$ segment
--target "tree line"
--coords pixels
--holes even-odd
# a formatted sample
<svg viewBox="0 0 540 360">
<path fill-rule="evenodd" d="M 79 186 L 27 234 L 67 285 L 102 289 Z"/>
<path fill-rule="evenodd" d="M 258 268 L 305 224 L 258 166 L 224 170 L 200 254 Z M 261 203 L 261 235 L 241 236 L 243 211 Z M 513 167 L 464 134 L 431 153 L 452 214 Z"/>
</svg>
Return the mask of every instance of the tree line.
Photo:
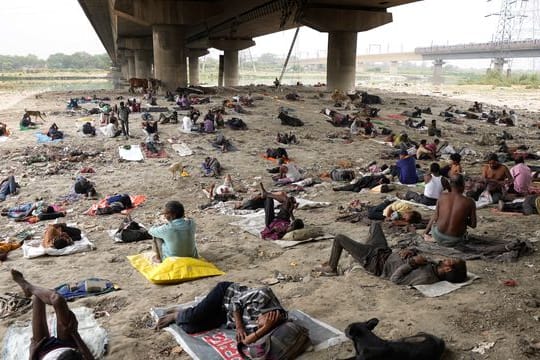
<svg viewBox="0 0 540 360">
<path fill-rule="evenodd" d="M 34 69 L 72 69 L 76 70 L 83 69 L 101 69 L 108 70 L 112 64 L 107 54 L 91 55 L 85 52 L 77 52 L 70 55 L 59 53 L 51 54 L 46 60 L 40 59 L 35 55 L 20 56 L 4 55 L 0 55 L 0 71 L 12 71 Z"/>
</svg>

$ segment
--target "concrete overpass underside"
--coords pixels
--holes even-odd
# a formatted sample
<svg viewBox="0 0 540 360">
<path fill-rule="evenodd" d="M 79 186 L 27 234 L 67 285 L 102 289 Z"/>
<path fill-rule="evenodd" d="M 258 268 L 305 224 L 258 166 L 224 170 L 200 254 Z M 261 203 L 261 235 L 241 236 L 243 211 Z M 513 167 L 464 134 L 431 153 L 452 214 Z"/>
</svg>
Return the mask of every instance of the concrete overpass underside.
<svg viewBox="0 0 540 360">
<path fill-rule="evenodd" d="M 122 70 L 124 77 L 153 77 L 161 80 L 165 87 L 172 90 L 179 86 L 198 83 L 198 57 L 205 55 L 210 47 L 224 51 L 224 77 L 226 86 L 238 85 L 238 51 L 256 45 L 252 38 L 300 26 L 309 26 L 319 31 L 329 33 L 327 69 L 327 83 L 329 88 L 352 89 L 354 85 L 356 66 L 356 49 L 357 33 L 392 22 L 392 15 L 387 8 L 414 2 L 419 0 L 250 0 L 153 0 L 78 0 L 102 42 L 114 65 Z"/>
</svg>

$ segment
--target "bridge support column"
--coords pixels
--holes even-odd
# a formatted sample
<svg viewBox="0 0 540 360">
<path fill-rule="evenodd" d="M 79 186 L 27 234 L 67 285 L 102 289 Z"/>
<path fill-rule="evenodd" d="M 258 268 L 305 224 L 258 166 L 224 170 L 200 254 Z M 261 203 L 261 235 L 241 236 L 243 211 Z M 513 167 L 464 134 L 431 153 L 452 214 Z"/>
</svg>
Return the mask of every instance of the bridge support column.
<svg viewBox="0 0 540 360">
<path fill-rule="evenodd" d="M 396 75 L 398 72 L 398 68 L 399 62 L 397 61 L 391 61 L 389 67 L 389 74 L 394 75 Z"/>
<path fill-rule="evenodd" d="M 137 78 L 148 78 L 152 77 L 151 73 L 152 53 L 147 50 L 134 50 L 135 68 L 135 74 Z"/>
<path fill-rule="evenodd" d="M 154 73 L 154 77 L 162 82 L 164 88 L 172 91 L 179 86 L 183 87 L 187 86 L 187 67 L 185 51 L 185 32 L 183 26 L 169 25 L 155 25 L 152 27 L 153 39 Z"/>
<path fill-rule="evenodd" d="M 208 50 L 204 49 L 188 49 L 187 54 L 189 61 L 188 60 L 189 83 L 191 85 L 199 85 L 199 57 L 203 56 L 208 54 Z"/>
<path fill-rule="evenodd" d="M 210 42 L 211 46 L 224 51 L 224 86 L 236 86 L 239 84 L 238 55 L 239 50 L 245 49 L 255 45 L 254 41 L 250 39 L 211 39 Z"/>
<path fill-rule="evenodd" d="M 433 63 L 433 76 L 432 83 L 435 85 L 439 85 L 443 83 L 443 69 L 444 61 L 441 59 L 435 59 Z"/>
<path fill-rule="evenodd" d="M 327 90 L 339 89 L 347 91 L 355 88 L 356 72 L 356 60 L 357 38 L 357 32 L 343 31 L 334 31 L 328 33 L 327 73 Z"/>
<path fill-rule="evenodd" d="M 492 60 L 493 68 L 493 72 L 497 73 L 501 75 L 503 74 L 503 70 L 504 66 L 507 62 L 508 61 L 503 58 L 496 58 Z"/>
<path fill-rule="evenodd" d="M 135 77 L 136 77 L 135 65 L 135 61 L 134 56 L 127 56 L 128 72 L 127 80 L 128 79 Z"/>
<path fill-rule="evenodd" d="M 118 64 L 114 64 L 111 68 L 111 73 L 113 88 L 115 90 L 117 90 L 121 88 L 121 76 L 122 78 L 121 68 Z"/>
<path fill-rule="evenodd" d="M 239 83 L 239 71 L 238 67 L 239 63 L 238 57 L 239 51 L 237 50 L 224 50 L 224 86 L 237 86 Z"/>
</svg>

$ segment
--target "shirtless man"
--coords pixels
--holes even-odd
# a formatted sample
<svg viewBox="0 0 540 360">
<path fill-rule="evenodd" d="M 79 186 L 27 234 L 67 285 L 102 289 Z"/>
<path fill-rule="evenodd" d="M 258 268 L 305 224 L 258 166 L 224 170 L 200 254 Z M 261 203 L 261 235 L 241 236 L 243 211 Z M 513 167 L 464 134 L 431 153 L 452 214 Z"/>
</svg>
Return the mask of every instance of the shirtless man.
<svg viewBox="0 0 540 360">
<path fill-rule="evenodd" d="M 487 180 L 494 180 L 500 182 L 504 181 L 508 181 L 512 182 L 512 177 L 508 168 L 504 165 L 500 163 L 496 154 L 493 153 L 488 156 L 488 163 L 483 167 L 482 172 L 482 177 Z"/>
<path fill-rule="evenodd" d="M 457 175 L 450 179 L 451 192 L 447 193 L 442 193 L 437 203 L 435 212 L 428 225 L 424 234 L 425 239 L 431 241 L 431 238 L 427 235 L 431 232 L 434 240 L 441 245 L 451 247 L 458 245 L 465 242 L 467 238 L 467 227 L 476 228 L 477 221 L 476 218 L 476 209 L 475 202 L 470 198 L 463 195 L 464 187 L 464 179 L 462 175 Z"/>
</svg>

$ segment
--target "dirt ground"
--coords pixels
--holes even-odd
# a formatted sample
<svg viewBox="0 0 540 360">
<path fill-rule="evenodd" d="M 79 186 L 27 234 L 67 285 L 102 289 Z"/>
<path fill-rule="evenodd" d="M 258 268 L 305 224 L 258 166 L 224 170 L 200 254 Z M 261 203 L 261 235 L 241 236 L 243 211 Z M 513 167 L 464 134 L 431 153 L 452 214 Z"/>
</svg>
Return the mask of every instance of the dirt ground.
<svg viewBox="0 0 540 360">
<path fill-rule="evenodd" d="M 255 286 L 279 273 L 298 281 L 282 281 L 272 287 L 287 309 L 299 309 L 341 330 L 352 322 L 380 318 L 376 333 L 385 338 L 395 338 L 423 331 L 444 338 L 448 349 L 444 359 L 525 359 L 539 357 L 527 344 L 540 342 L 540 256 L 538 252 L 513 263 L 469 261 L 469 270 L 482 277 L 471 285 L 440 298 L 426 298 L 414 289 L 398 286 L 359 270 L 348 271 L 343 276 L 327 278 L 313 276 L 311 269 L 329 258 L 331 241 L 311 243 L 284 250 L 269 241 L 263 241 L 230 225 L 236 219 L 211 210 L 201 211 L 198 206 L 207 202 L 201 188 L 222 180 L 199 177 L 200 164 L 206 156 L 216 156 L 234 181 L 242 183 L 251 195 L 260 179 L 268 188 L 272 188 L 270 175 L 264 170 L 273 164 L 260 157 L 266 148 L 279 146 L 274 140 L 277 132 L 293 130 L 301 144 L 286 146 L 290 156 L 313 177 L 337 167 L 338 160 L 350 160 L 355 168 L 363 167 L 372 160 L 389 163 L 393 160 L 379 160 L 379 154 L 388 147 L 356 135 L 350 143 L 339 136 L 347 130 L 332 127 L 319 112 L 333 105 L 328 92 L 319 97 L 320 89 L 307 87 L 297 89 L 304 101 L 292 102 L 283 99 L 289 88 L 277 94 L 267 87 L 254 87 L 253 94 L 262 95 L 249 115 L 228 114 L 225 118 L 240 117 L 248 124 L 248 131 L 222 130 L 240 150 L 222 154 L 209 145 L 210 136 L 187 135 L 180 132 L 177 125 L 161 125 L 161 139 L 177 137 L 194 149 L 194 155 L 180 158 L 166 145 L 169 158 L 129 163 L 119 161 L 117 147 L 141 142 L 140 114 L 131 114 L 130 123 L 134 139 L 82 138 L 76 134 L 76 122 L 82 115 L 69 116 L 64 109 L 70 97 L 91 96 L 108 97 L 128 96 L 127 92 L 47 92 L 38 98 L 32 92 L 7 94 L 0 105 L 0 121 L 7 123 L 14 133 L 9 140 L 0 144 L 1 177 L 13 173 L 22 186 L 20 195 L 8 198 L 0 207 L 7 207 L 42 197 L 50 202 L 69 192 L 75 177 L 83 167 L 92 167 L 96 172 L 89 176 L 102 195 L 120 192 L 147 195 L 147 201 L 132 212 L 132 217 L 148 226 L 160 223 L 159 212 L 167 200 L 178 199 L 184 204 L 188 215 L 197 221 L 197 242 L 200 254 L 227 273 L 223 276 L 167 286 L 154 285 L 145 280 L 127 261 L 126 256 L 149 250 L 150 242 L 115 244 L 104 231 L 118 227 L 122 215 L 91 217 L 83 214 L 93 201 L 84 199 L 69 205 L 65 222 L 77 224 L 95 244 L 96 251 L 63 257 L 43 257 L 30 260 L 23 258 L 21 249 L 13 252 L 0 268 L 0 293 L 20 290 L 8 275 L 11 268 L 20 269 L 30 281 L 48 287 L 92 277 L 106 278 L 119 285 L 121 290 L 98 297 L 76 300 L 71 306 L 88 306 L 110 314 L 98 320 L 110 335 L 107 359 L 189 359 L 187 354 L 170 354 L 176 344 L 169 333 L 152 331 L 148 313 L 150 308 L 186 302 L 204 294 L 220 281 L 228 280 Z M 465 110 L 476 99 L 497 110 L 505 104 L 520 114 L 519 127 L 505 129 L 515 136 L 509 145 L 526 143 L 535 152 L 540 151 L 540 132 L 531 126 L 538 121 L 540 93 L 533 90 L 480 87 L 429 89 L 403 87 L 369 90 L 385 100 L 378 121 L 396 131 L 406 130 L 402 122 L 387 117 L 418 106 L 432 108 L 434 116 L 425 115 L 426 123 L 436 118 L 443 131 L 443 138 L 456 147 L 468 146 L 479 154 L 465 158 L 463 163 L 466 174 L 479 174 L 484 154 L 495 150 L 497 146 L 478 146 L 473 142 L 481 133 L 498 134 L 504 129 L 471 119 L 461 126 L 445 123 L 437 114 L 452 103 Z M 53 145 L 37 145 L 33 131 L 20 132 L 17 125 L 25 109 L 38 109 L 47 113 L 46 124 L 39 129 L 45 131 L 53 121 L 68 135 L 60 147 L 79 148 L 86 151 L 101 150 L 102 154 L 79 163 L 64 162 L 24 164 L 25 153 L 44 151 Z M 306 224 L 322 226 L 328 234 L 343 233 L 361 241 L 368 232 L 367 226 L 335 221 L 341 207 L 356 199 L 378 203 L 384 195 L 367 193 L 332 192 L 332 182 L 324 181 L 320 185 L 306 189 L 298 196 L 333 203 L 329 208 L 297 211 Z M 536 242 L 540 239 L 538 216 L 512 216 L 497 214 L 487 207 L 478 211 L 479 225 L 472 233 L 505 237 L 511 233 Z M 0 237 L 7 238 L 26 228 L 41 234 L 47 222 L 32 225 L 12 222 L 3 217 L 0 221 Z M 300 128 L 284 128 L 276 118 L 278 106 L 290 107 L 306 124 Z M 351 356 L 354 347 L 349 343 L 310 355 L 311 359 L 337 359 Z M 167 167 L 180 160 L 192 176 L 172 181 Z M 29 312 L 16 318 L 5 319 L 0 324 L 2 338 L 8 326 L 16 321 L 29 321 Z M 233 91 L 212 96 L 212 104 L 198 106 L 204 116 L 208 107 L 218 104 Z M 495 344 L 482 355 L 470 350 L 484 342 Z M 427 138 L 427 134 L 409 129 L 408 134 L 416 140 Z M 354 262 L 346 254 L 339 263 L 346 269 Z M 503 280 L 516 279 L 517 287 L 503 286 Z M 476 134 L 463 134 L 467 124 L 476 128 Z M 157 104 L 168 105 L 160 96 Z M 398 235 L 388 235 L 394 244 Z M 247 93 L 248 88 L 240 88 L 239 93 Z M 430 162 L 419 162 L 426 169 Z M 85 109 L 96 105 L 84 104 Z"/>
</svg>

